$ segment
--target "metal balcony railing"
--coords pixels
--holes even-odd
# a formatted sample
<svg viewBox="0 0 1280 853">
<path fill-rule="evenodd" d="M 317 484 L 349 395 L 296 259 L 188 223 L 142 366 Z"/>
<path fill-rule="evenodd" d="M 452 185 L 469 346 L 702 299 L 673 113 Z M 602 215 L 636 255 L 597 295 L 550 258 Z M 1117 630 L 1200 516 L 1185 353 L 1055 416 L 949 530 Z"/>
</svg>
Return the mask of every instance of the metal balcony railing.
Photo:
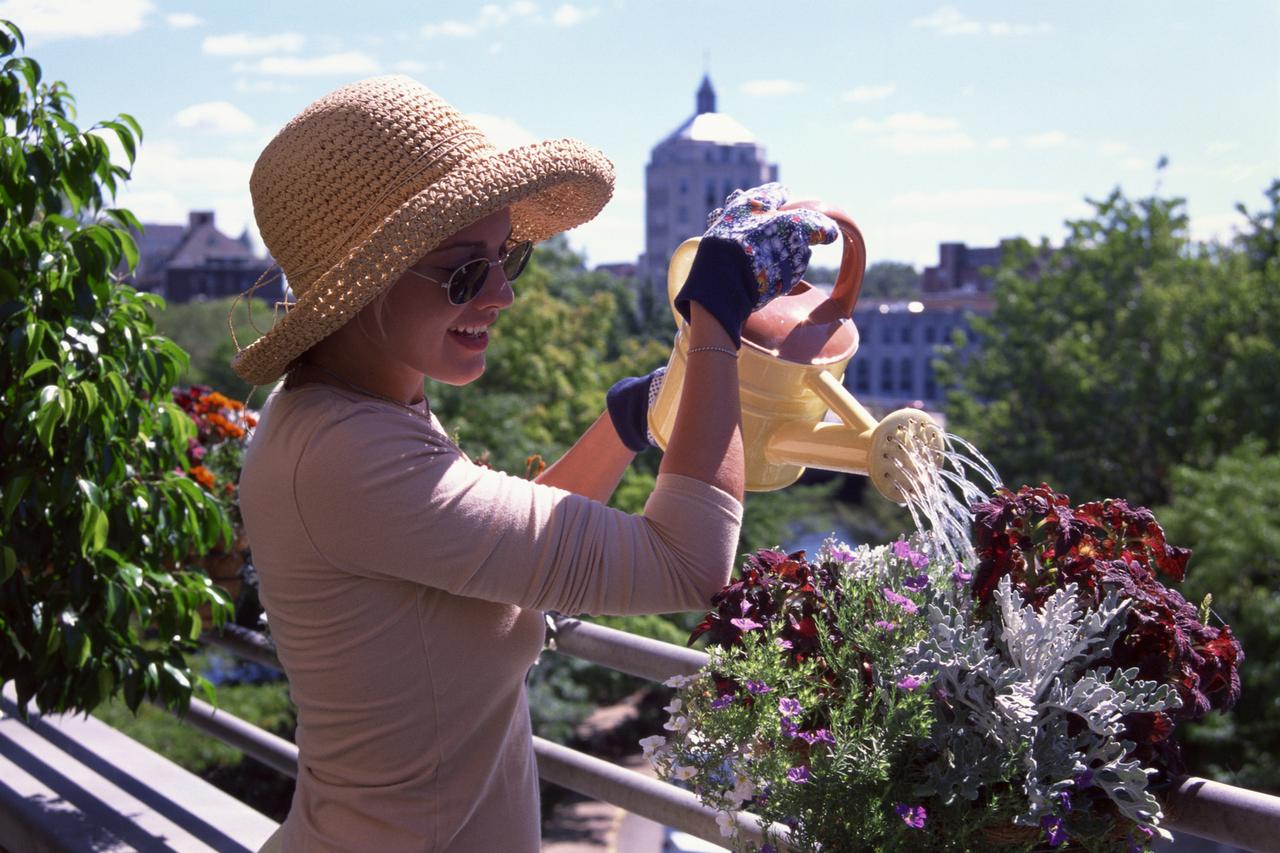
<svg viewBox="0 0 1280 853">
<path fill-rule="evenodd" d="M 716 820 L 717 812 L 699 802 L 692 793 L 542 739 L 533 738 L 540 776 L 547 781 L 718 844 L 722 839 Z M 1164 795 L 1165 825 L 1172 830 L 1255 851 L 1275 851 L 1280 837 L 1280 797 L 1190 776 Z M 707 661 L 703 653 L 565 617 L 553 617 L 549 649 L 658 683 L 678 674 L 692 674 Z M 296 778 L 297 746 L 198 700 L 192 700 L 188 722 L 274 768 Z M 206 634 L 205 641 L 238 656 L 276 669 L 280 668 L 271 641 L 261 634 L 232 626 L 220 632 Z M 756 816 L 743 812 L 738 817 L 741 839 L 762 843 L 765 837 Z M 787 828 L 775 823 L 770 830 L 785 842 Z"/>
</svg>

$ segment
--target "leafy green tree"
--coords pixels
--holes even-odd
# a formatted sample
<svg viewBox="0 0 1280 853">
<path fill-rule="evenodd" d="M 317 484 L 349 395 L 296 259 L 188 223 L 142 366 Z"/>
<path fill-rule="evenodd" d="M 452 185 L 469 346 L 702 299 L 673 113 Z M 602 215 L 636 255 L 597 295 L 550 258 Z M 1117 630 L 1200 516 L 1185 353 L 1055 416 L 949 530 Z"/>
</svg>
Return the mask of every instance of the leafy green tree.
<svg viewBox="0 0 1280 853">
<path fill-rule="evenodd" d="M 166 305 L 151 312 L 157 331 L 176 342 L 190 356 L 187 368 L 179 380 L 180 384 L 206 384 L 237 400 L 245 400 L 252 387 L 235 374 L 230 365 L 236 350 L 228 332 L 228 315 L 235 298 L 228 298 Z M 271 309 L 255 303 L 253 324 L 242 304 L 235 314 L 237 335 L 241 345 L 246 346 L 260 335 L 257 327 L 264 329 L 270 325 Z M 256 401 L 259 405 L 265 397 L 265 389 L 259 391 Z"/>
<path fill-rule="evenodd" d="M 14 681 L 22 714 L 33 699 L 42 711 L 89 710 L 122 691 L 130 709 L 149 697 L 178 710 L 186 706 L 195 685 L 211 695 L 209 683 L 191 671 L 183 658 L 202 628 L 199 608 L 209 604 L 216 620 L 227 617 L 227 602 L 203 574 L 178 570 L 189 558 L 231 538 L 228 520 L 219 503 L 184 474 L 187 443 L 195 434 L 194 424 L 170 399 L 170 387 L 185 367 L 187 357 L 173 342 L 154 334 L 146 307 L 160 302 L 115 280 L 111 271 L 137 262 L 137 250 L 126 228 L 140 226 L 130 212 L 106 206 L 130 173 L 111 161 L 108 145 L 94 130 L 115 133 L 131 162 L 142 130 L 127 114 L 82 131 L 74 124 L 74 100 L 62 82 L 45 83 L 36 60 L 16 54 L 24 42 L 18 27 L 0 21 L 0 113 L 5 131 L 0 146 L 0 389 L 4 415 L 0 441 L 0 509 L 4 522 L 0 553 L 0 682 Z"/>
<path fill-rule="evenodd" d="M 957 349 L 941 367 L 942 379 L 954 389 L 948 400 L 950 429 L 973 440 L 1011 483 L 1047 481 L 1079 501 L 1115 495 L 1151 505 L 1167 500 L 1170 474 L 1176 464 L 1207 465 L 1251 435 L 1273 450 L 1280 439 L 1280 398 L 1270 391 L 1280 370 L 1280 264 L 1276 259 L 1276 216 L 1280 195 L 1274 185 L 1268 192 L 1271 209 L 1251 217 L 1251 228 L 1230 246 L 1192 244 L 1183 200 L 1150 198 L 1132 201 L 1117 191 L 1094 205 L 1093 217 L 1068 223 L 1070 233 L 1062 249 L 1051 253 L 1022 241 L 1012 244 L 996 274 L 994 314 L 973 322 L 981 350 L 966 360 Z"/>
<path fill-rule="evenodd" d="M 1280 791 L 1280 701 L 1276 701 L 1280 677 L 1280 521 L 1280 454 L 1264 452 L 1262 442 L 1255 439 L 1242 443 L 1205 470 L 1180 465 L 1172 473 L 1172 502 L 1156 512 L 1171 542 L 1193 549 L 1183 592 L 1190 601 L 1199 602 L 1211 593 L 1213 612 L 1231 626 L 1245 650 L 1246 659 L 1240 668 L 1242 689 L 1240 701 L 1230 715 L 1214 715 L 1184 733 L 1188 757 L 1204 776 L 1258 790 Z"/>
</svg>

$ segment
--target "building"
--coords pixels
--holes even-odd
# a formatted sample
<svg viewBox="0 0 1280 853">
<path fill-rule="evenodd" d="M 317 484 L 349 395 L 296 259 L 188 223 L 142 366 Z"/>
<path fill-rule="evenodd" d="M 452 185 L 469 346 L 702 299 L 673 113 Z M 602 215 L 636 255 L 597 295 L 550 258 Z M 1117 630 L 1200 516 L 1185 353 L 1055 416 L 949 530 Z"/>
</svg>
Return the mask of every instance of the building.
<svg viewBox="0 0 1280 853">
<path fill-rule="evenodd" d="M 139 260 L 132 282 L 138 289 L 158 294 L 175 303 L 238 295 L 251 287 L 272 264 L 271 259 L 258 256 L 254 251 L 247 230 L 238 238 L 232 238 L 217 230 L 213 211 L 190 211 L 187 225 L 145 224 L 143 233 L 132 232 L 139 249 Z M 278 280 L 261 288 L 256 295 L 274 301 L 282 296 L 282 283 Z"/>
<path fill-rule="evenodd" d="M 696 94 L 694 114 L 654 147 L 646 169 L 645 250 L 638 263 L 639 276 L 665 300 L 667 264 L 676 247 L 687 238 L 700 235 L 705 231 L 707 214 L 724 203 L 725 197 L 735 189 L 752 187 L 778 179 L 778 166 L 767 163 L 764 148 L 746 128 L 731 116 L 717 111 L 716 95 L 708 76 L 704 76 Z"/>
<path fill-rule="evenodd" d="M 1002 241 L 1000 245 L 993 247 L 970 247 L 963 243 L 955 242 L 942 243 L 939 247 L 939 265 L 925 268 L 921 281 L 921 289 L 924 294 L 955 292 L 990 293 L 994 286 L 994 278 L 987 273 L 1000 265 L 1006 241 Z"/>
<path fill-rule="evenodd" d="M 903 301 L 869 300 L 859 303 L 853 315 L 860 339 L 858 350 L 846 369 L 844 384 L 857 399 L 873 411 L 885 412 L 910 405 L 933 412 L 943 412 L 946 390 L 939 385 L 933 365 L 942 348 L 953 344 L 956 331 L 965 333 L 969 351 L 978 345 L 970 328 L 973 316 L 991 314 L 992 300 L 987 294 L 950 293 L 924 296 L 919 300 Z"/>
</svg>

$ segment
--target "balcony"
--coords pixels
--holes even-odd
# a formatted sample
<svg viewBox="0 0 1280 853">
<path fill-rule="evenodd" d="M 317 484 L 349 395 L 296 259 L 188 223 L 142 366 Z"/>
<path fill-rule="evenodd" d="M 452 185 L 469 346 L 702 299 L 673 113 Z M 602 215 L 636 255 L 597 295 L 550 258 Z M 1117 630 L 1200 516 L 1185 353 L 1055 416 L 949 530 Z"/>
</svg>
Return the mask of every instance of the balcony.
<svg viewBox="0 0 1280 853">
<path fill-rule="evenodd" d="M 170 763 L 95 720 L 47 717 L 25 724 L 17 720 L 11 694 L 0 702 L 0 851 L 87 850 L 256 850 L 274 830 L 276 824 L 198 779 L 174 780 Z M 722 840 L 715 811 L 701 804 L 693 793 L 537 737 L 535 747 L 541 779 L 594 799 L 603 801 L 711 843 Z M 1178 835 L 1248 850 L 1275 850 L 1280 833 L 1280 798 L 1198 778 L 1187 778 L 1165 797 L 1166 825 Z M 547 646 L 553 651 L 655 682 L 698 670 L 706 660 L 703 653 L 560 616 L 553 621 Z M 291 743 L 198 700 L 192 700 L 186 723 L 293 778 L 297 772 L 297 748 Z M 244 659 L 279 668 L 269 638 L 234 627 L 205 636 L 206 641 Z M 746 813 L 739 815 L 740 838 L 758 844 L 764 840 L 758 820 Z M 1173 850 L 1219 851 L 1225 848 L 1188 839 L 1175 844 Z M 775 825 L 772 830 L 785 837 L 786 828 Z"/>
</svg>

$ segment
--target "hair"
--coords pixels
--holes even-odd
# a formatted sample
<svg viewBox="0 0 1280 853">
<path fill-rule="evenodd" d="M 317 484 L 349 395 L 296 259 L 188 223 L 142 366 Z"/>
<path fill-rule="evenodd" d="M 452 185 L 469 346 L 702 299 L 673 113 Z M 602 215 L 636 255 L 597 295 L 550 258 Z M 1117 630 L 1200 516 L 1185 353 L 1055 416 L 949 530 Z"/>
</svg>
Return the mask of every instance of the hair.
<svg viewBox="0 0 1280 853">
<path fill-rule="evenodd" d="M 388 307 L 388 300 L 394 285 L 377 295 L 348 322 L 356 324 L 360 332 L 375 342 L 384 341 L 387 337 L 385 326 Z M 284 374 L 284 389 L 288 390 L 297 386 L 296 371 L 310 361 L 311 354 L 317 344 L 304 352 L 288 365 Z M 371 316 L 376 329 L 376 337 L 370 334 L 364 324 L 366 319 Z"/>
</svg>

